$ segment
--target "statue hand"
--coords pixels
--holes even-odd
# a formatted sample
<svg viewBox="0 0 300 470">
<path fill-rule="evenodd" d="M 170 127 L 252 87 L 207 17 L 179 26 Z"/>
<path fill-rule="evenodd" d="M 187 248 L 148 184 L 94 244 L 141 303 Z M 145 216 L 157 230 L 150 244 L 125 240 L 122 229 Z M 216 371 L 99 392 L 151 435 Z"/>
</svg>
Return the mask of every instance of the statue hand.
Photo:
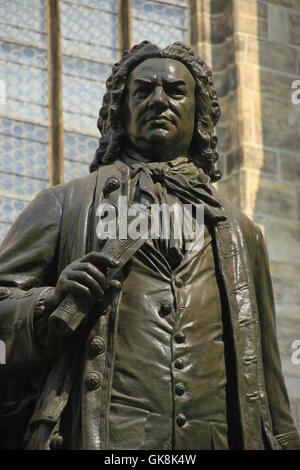
<svg viewBox="0 0 300 470">
<path fill-rule="evenodd" d="M 93 303 L 101 299 L 110 287 L 121 288 L 121 283 L 117 280 L 112 280 L 109 284 L 107 281 L 105 272 L 107 267 L 115 267 L 119 264 L 111 258 L 98 252 L 90 252 L 90 253 L 75 261 L 68 265 L 61 273 L 59 278 L 51 300 L 54 309 L 58 306 L 67 294 L 79 295 L 87 298 Z"/>
</svg>

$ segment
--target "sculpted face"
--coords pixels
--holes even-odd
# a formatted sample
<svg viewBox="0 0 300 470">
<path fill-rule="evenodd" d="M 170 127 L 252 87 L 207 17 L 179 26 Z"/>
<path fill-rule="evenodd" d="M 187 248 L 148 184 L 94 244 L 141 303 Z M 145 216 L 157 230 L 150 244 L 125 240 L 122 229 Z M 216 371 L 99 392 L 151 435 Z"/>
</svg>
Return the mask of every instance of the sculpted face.
<svg viewBox="0 0 300 470">
<path fill-rule="evenodd" d="M 127 132 L 130 148 L 131 148 L 152 160 L 169 160 L 183 154 L 187 155 L 194 132 L 195 98 L 194 99 L 195 81 L 191 74 L 184 64 L 176 60 L 163 58 L 146 59 L 132 71 L 127 87 L 127 92 L 125 102 L 124 125 Z"/>
</svg>

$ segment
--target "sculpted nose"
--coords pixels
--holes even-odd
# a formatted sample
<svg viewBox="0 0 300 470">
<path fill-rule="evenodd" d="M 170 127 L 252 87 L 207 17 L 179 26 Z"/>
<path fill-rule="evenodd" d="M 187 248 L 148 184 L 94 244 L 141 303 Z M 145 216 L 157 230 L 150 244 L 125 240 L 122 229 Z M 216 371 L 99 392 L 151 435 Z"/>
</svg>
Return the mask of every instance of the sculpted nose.
<svg viewBox="0 0 300 470">
<path fill-rule="evenodd" d="M 157 86 L 154 90 L 150 98 L 149 103 L 149 107 L 154 107 L 157 109 L 163 109 L 167 107 L 168 106 L 167 102 L 167 98 L 164 91 L 162 86 Z"/>
</svg>

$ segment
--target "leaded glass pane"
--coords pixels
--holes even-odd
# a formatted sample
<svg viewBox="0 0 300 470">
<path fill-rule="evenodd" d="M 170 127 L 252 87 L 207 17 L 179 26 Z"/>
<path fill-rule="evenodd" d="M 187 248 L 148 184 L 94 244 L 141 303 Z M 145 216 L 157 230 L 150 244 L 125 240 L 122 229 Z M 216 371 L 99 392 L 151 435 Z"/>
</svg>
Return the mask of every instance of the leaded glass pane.
<svg viewBox="0 0 300 470">
<path fill-rule="evenodd" d="M 187 1 L 181 1 L 167 2 L 151 0 L 132 0 L 132 18 L 133 42 L 138 43 L 144 40 L 149 40 L 162 48 L 173 42 L 179 40 L 189 43 L 189 32 L 188 9 Z"/>
<path fill-rule="evenodd" d="M 5 93 L 1 100 L 0 109 L 0 243 L 4 234 L 20 212 L 38 191 L 48 186 L 48 97 L 46 15 L 46 0 L 0 0 L 0 80 Z"/>
<path fill-rule="evenodd" d="M 88 165 L 93 158 L 99 136 L 96 125 L 100 106 L 105 89 L 105 81 L 111 71 L 111 66 L 118 58 L 118 31 L 117 2 L 113 0 L 95 0 L 73 1 L 61 0 L 61 7 L 62 63 L 63 77 L 63 107 L 64 137 L 64 180 L 68 181 L 76 177 L 88 175 Z"/>
</svg>

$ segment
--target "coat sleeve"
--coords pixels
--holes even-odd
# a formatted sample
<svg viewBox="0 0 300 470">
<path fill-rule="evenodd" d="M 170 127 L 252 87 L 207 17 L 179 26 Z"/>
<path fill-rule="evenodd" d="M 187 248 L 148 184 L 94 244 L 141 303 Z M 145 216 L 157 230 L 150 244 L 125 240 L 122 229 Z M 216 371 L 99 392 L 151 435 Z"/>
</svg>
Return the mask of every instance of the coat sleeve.
<svg viewBox="0 0 300 470">
<path fill-rule="evenodd" d="M 56 274 L 56 257 L 61 222 L 62 206 L 55 193 L 51 188 L 41 192 L 37 196 L 21 214 L 12 226 L 0 248 L 0 337 L 2 348 L 5 352 L 4 359 L 5 364 L 0 364 L 0 377 L 15 375 L 20 371 L 31 370 L 34 366 L 47 358 L 47 350 L 49 346 L 49 338 L 41 320 L 49 304 L 48 300 L 54 284 L 53 280 Z"/>
<path fill-rule="evenodd" d="M 266 390 L 268 399 L 274 434 L 281 448 L 287 450 L 300 449 L 300 439 L 291 416 L 289 400 L 282 371 L 281 362 L 276 329 L 275 308 L 273 291 L 269 266 L 269 260 L 263 236 L 260 229 L 257 226 L 256 239 L 256 254 L 253 267 L 254 273 L 254 278 L 260 323 L 262 352 Z"/>
</svg>

